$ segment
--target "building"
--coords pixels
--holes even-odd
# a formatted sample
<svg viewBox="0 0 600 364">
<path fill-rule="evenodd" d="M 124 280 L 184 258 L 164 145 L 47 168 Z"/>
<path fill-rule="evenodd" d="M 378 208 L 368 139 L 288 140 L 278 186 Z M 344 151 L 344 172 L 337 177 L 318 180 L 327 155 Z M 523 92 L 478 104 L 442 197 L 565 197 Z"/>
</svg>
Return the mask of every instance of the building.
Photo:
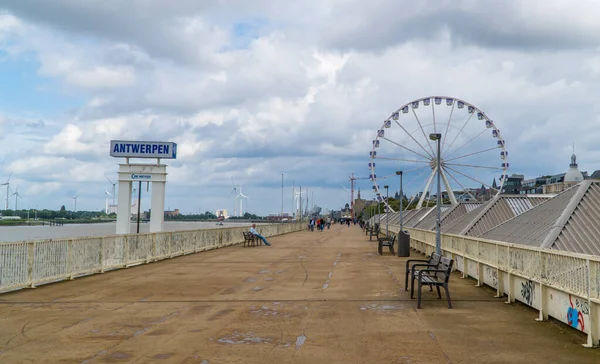
<svg viewBox="0 0 600 364">
<path fill-rule="evenodd" d="M 591 175 L 586 177 L 586 179 L 600 179 L 600 170 L 595 170 L 597 171 L 594 171 Z"/>
<path fill-rule="evenodd" d="M 547 180 L 547 184 L 543 188 L 543 194 L 554 194 L 562 192 L 571 187 L 583 181 L 585 176 L 578 170 L 578 165 L 576 159 L 576 155 L 573 153 L 571 157 L 571 162 L 569 166 L 569 169 L 566 173 L 554 176 L 553 176 Z"/>
<path fill-rule="evenodd" d="M 169 211 L 165 211 L 164 214 L 165 217 L 172 217 L 179 216 L 180 214 L 180 210 L 178 209 L 174 209 L 176 210 Z"/>
<path fill-rule="evenodd" d="M 225 209 L 220 209 L 215 211 L 215 216 L 219 217 L 223 216 L 222 217 L 226 219 L 229 218 L 228 211 Z"/>
<path fill-rule="evenodd" d="M 288 212 L 284 212 L 283 214 L 279 213 L 269 214 L 266 218 L 267 221 L 289 221 L 293 219 L 292 214 Z"/>
<path fill-rule="evenodd" d="M 553 176 L 541 176 L 533 179 L 523 180 L 521 187 L 520 194 L 524 195 L 539 194 L 543 194 L 543 188 L 548 182 L 548 180 L 553 178 Z M 554 179 L 561 177 L 554 176 Z M 564 178 L 564 173 L 563 176 Z"/>
<path fill-rule="evenodd" d="M 354 217 L 356 217 L 360 215 L 366 206 L 367 201 L 366 200 L 361 198 L 361 192 L 359 188 L 358 193 L 358 195 L 354 202 Z"/>
<path fill-rule="evenodd" d="M 521 186 L 522 188 L 522 183 L 524 180 L 524 175 L 514 174 L 513 173 L 510 177 L 506 177 L 506 179 L 502 188 L 502 193 L 505 194 L 520 194 Z"/>
</svg>

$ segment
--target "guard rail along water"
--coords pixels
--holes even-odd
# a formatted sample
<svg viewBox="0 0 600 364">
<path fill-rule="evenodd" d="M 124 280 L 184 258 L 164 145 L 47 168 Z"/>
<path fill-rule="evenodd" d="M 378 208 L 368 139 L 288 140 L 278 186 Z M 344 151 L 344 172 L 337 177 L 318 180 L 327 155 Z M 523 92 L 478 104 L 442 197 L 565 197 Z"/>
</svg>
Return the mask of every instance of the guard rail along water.
<svg viewBox="0 0 600 364">
<path fill-rule="evenodd" d="M 538 310 L 538 321 L 546 320 L 550 316 L 567 324 L 587 334 L 586 347 L 599 346 L 600 326 L 598 319 L 600 312 L 600 257 L 555 250 L 545 249 L 451 234 L 441 234 L 441 246 L 443 255 L 453 258 L 456 262 L 455 267 L 461 272 L 463 278 L 471 277 L 477 279 L 477 286 L 487 285 L 497 290 L 496 297 L 508 297 L 507 304 L 517 300 Z M 435 251 L 436 231 L 407 228 L 410 233 L 411 248 L 428 255 Z M 394 231 L 390 228 L 390 233 L 397 233 L 398 229 Z"/>
<path fill-rule="evenodd" d="M 161 260 L 174 257 L 238 244 L 244 241 L 242 232 L 247 231 L 249 227 L 236 227 L 139 234 L 132 234 L 62 239 L 53 239 L 7 243 L 0 243 L 0 292 L 24 288 L 33 288 L 38 285 L 107 271 Z M 298 231 L 305 228 L 305 222 L 259 225 L 260 232 L 267 237 Z"/>
</svg>

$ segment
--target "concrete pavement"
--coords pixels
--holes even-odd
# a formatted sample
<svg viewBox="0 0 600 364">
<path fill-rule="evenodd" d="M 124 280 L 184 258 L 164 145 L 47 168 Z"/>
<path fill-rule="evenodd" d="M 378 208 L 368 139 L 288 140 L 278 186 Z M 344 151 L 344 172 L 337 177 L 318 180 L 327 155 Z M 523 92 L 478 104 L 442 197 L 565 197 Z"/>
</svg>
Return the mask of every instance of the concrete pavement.
<svg viewBox="0 0 600 364">
<path fill-rule="evenodd" d="M 295 233 L 272 238 L 273 247 L 244 248 L 240 245 L 50 285 L 0 295 L 0 363 L 261 363 L 600 363 L 600 351 L 582 348 L 584 335 L 556 321 L 536 323 L 537 311 L 518 303 L 506 304 L 489 289 L 474 287 L 474 281 L 453 274 L 450 284 L 454 309 L 448 310 L 445 302 L 426 289 L 423 309 L 417 311 L 416 304 L 403 289 L 405 259 L 377 254 L 376 243 L 368 240 L 358 227 L 334 225 L 331 230 Z"/>
</svg>

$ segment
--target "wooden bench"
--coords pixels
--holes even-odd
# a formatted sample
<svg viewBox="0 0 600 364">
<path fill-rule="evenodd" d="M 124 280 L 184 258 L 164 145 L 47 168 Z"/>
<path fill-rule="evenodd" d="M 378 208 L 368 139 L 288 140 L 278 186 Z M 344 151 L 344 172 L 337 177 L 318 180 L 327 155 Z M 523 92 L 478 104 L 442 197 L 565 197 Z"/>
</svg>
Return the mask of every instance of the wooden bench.
<svg viewBox="0 0 600 364">
<path fill-rule="evenodd" d="M 375 236 L 377 238 L 379 238 L 380 230 L 379 224 L 375 224 L 374 228 L 370 229 L 369 232 L 369 240 L 371 241 L 373 236 Z"/>
<path fill-rule="evenodd" d="M 419 271 L 416 267 L 435 269 L 438 267 L 440 260 L 441 256 L 437 253 L 433 253 L 428 260 L 411 259 L 406 261 L 405 282 L 405 291 L 408 291 L 408 281 L 410 276 L 411 282 L 411 293 L 414 288 L 414 280 Z"/>
<path fill-rule="evenodd" d="M 259 239 L 253 234 L 249 232 L 243 232 L 244 240 L 243 246 L 245 247 L 246 245 L 251 246 L 256 246 L 260 244 Z"/>
<path fill-rule="evenodd" d="M 394 245 L 396 237 L 395 235 L 393 236 L 387 236 L 379 238 L 378 239 L 378 251 L 381 256 L 383 252 L 383 247 L 385 246 L 389 247 L 389 249 L 392 255 L 395 255 L 394 246 Z"/>
<path fill-rule="evenodd" d="M 448 308 L 452 308 L 448 285 L 450 276 L 452 271 L 453 261 L 452 259 L 442 256 L 437 269 L 426 269 L 420 270 L 417 276 L 418 288 L 418 303 L 417 307 L 421 309 L 421 296 L 422 286 L 427 284 L 431 288 L 435 286 L 438 293 L 438 299 L 441 299 L 440 286 L 444 288 L 448 304 Z M 413 291 L 411 291 L 411 300 L 413 297 Z"/>
</svg>

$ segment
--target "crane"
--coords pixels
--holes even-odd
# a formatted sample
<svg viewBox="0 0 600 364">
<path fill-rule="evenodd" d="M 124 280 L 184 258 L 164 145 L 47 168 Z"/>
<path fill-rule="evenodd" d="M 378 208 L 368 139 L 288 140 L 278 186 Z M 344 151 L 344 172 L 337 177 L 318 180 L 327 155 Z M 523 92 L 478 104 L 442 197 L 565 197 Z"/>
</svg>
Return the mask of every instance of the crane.
<svg viewBox="0 0 600 364">
<path fill-rule="evenodd" d="M 358 180 L 369 180 L 373 181 L 377 178 L 376 175 L 371 174 L 369 177 L 356 177 L 353 172 L 349 177 L 350 182 L 351 202 L 350 206 L 351 210 L 352 217 L 354 218 L 354 193 L 355 181 Z M 386 179 L 394 176 L 394 173 L 393 175 L 389 175 L 382 177 L 378 178 L 381 179 Z"/>
<path fill-rule="evenodd" d="M 355 181 L 358 180 L 363 180 L 368 179 L 373 180 L 374 176 L 364 177 L 355 177 L 354 173 L 352 173 L 349 177 L 350 183 L 350 187 L 351 199 L 350 203 L 351 213 L 352 218 L 354 218 L 354 193 Z"/>
</svg>

